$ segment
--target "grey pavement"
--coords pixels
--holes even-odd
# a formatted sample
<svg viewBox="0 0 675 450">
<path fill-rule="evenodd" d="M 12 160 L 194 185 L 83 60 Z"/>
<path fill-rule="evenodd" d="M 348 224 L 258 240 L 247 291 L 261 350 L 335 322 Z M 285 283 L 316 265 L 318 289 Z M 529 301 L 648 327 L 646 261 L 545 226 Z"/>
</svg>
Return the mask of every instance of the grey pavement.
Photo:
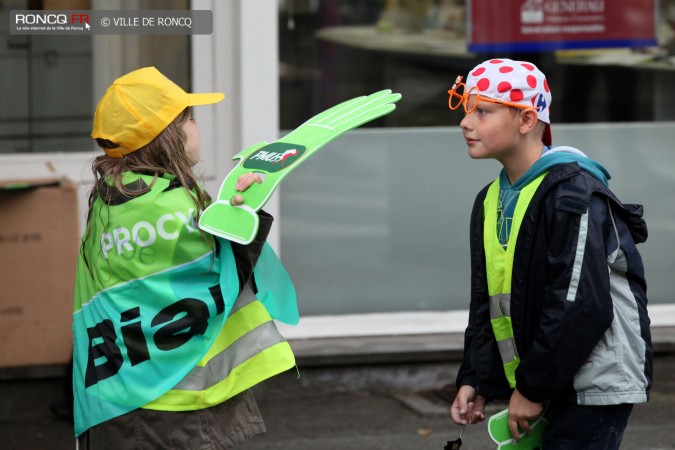
<svg viewBox="0 0 675 450">
<path fill-rule="evenodd" d="M 256 387 L 254 391 L 267 426 L 268 432 L 237 448 L 244 450 L 369 450 L 386 449 L 390 450 L 443 449 L 447 441 L 456 437 L 460 429 L 450 421 L 448 410 L 454 394 L 453 382 L 458 362 L 458 350 L 456 338 L 419 337 L 357 338 L 291 343 L 298 357 L 298 369 L 287 372 Z M 0 370 L 0 449 L 37 450 L 74 449 L 74 440 L 70 423 L 50 411 L 50 406 L 63 397 L 63 367 L 27 370 Z M 672 420 L 675 415 L 675 330 L 663 329 L 656 332 L 655 386 L 649 403 L 636 406 L 626 431 L 622 448 L 648 450 L 675 449 L 675 427 Z M 490 442 L 484 423 L 469 427 L 464 434 L 462 450 L 497 448 Z M 491 404 L 488 413 L 503 409 L 506 404 Z"/>
</svg>

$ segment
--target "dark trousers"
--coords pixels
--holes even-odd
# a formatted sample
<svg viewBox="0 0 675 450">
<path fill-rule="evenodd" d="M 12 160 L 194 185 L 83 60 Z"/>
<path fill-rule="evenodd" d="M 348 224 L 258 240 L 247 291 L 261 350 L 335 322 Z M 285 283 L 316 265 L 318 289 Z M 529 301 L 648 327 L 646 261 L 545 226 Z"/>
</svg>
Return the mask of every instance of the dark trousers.
<svg viewBox="0 0 675 450">
<path fill-rule="evenodd" d="M 626 404 L 606 406 L 584 406 L 564 404 L 551 404 L 546 416 L 549 420 L 548 428 L 545 433 L 542 446 L 544 450 L 611 450 L 619 449 L 628 420 L 633 408 L 633 404 Z"/>
</svg>

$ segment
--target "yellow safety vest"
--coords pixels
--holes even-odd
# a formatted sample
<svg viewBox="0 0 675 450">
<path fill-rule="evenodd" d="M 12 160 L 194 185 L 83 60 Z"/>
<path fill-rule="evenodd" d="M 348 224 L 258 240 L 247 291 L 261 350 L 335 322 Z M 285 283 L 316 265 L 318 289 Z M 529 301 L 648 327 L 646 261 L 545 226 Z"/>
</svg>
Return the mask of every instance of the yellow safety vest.
<svg viewBox="0 0 675 450">
<path fill-rule="evenodd" d="M 497 235 L 497 227 L 500 185 L 498 177 L 490 186 L 483 204 L 484 218 L 484 229 L 483 236 L 490 307 L 490 317 L 492 326 L 498 346 L 507 379 L 512 389 L 516 387 L 515 372 L 520 360 L 515 344 L 510 311 L 512 272 L 516 243 L 522 220 L 533 196 L 547 173 L 546 171 L 531 182 L 520 191 L 512 220 L 510 235 L 506 249 L 502 247 Z"/>
<path fill-rule="evenodd" d="M 267 379 L 295 366 L 295 359 L 290 346 L 278 331 L 273 320 L 264 306 L 247 287 L 239 296 L 219 335 L 205 356 L 176 386 L 143 408 L 170 411 L 185 411 L 202 409 L 217 405 Z"/>
</svg>

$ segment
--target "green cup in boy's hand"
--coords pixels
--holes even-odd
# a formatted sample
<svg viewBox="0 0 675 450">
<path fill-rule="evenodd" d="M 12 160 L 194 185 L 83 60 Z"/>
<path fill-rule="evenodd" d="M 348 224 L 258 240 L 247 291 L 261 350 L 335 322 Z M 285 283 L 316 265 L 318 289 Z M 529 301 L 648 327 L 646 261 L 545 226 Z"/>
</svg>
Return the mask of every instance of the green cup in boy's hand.
<svg viewBox="0 0 675 450">
<path fill-rule="evenodd" d="M 256 212 L 264 206 L 282 180 L 301 163 L 323 146 L 343 133 L 389 113 L 395 109 L 395 104 L 402 96 L 389 90 L 383 90 L 367 96 L 358 97 L 339 104 L 315 116 L 284 137 L 272 143 L 261 142 L 237 154 L 233 159 L 241 160 L 236 167 L 227 175 L 220 188 L 217 198 L 203 213 L 199 221 L 199 227 L 207 232 L 241 244 L 248 244 L 254 239 L 258 228 L 258 216 Z M 249 172 L 259 173 L 263 179 L 262 184 L 253 184 L 246 190 L 244 203 L 236 206 L 231 204 L 232 198 L 241 193 L 236 188 L 238 177 Z"/>
</svg>

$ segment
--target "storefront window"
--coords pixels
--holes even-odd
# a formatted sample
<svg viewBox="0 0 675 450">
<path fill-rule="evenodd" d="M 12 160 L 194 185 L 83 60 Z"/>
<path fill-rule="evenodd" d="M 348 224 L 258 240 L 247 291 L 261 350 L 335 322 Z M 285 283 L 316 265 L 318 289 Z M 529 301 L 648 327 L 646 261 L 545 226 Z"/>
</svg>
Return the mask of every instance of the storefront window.
<svg viewBox="0 0 675 450">
<path fill-rule="evenodd" d="M 291 129 L 316 113 L 340 101 L 386 88 L 400 92 L 405 100 L 394 114 L 375 122 L 370 126 L 442 126 L 451 124 L 453 120 L 447 109 L 447 90 L 457 74 L 465 74 L 478 63 L 491 57 L 507 57 L 535 62 L 546 75 L 553 90 L 552 122 L 557 123 L 660 121 L 675 120 L 675 65 L 675 0 L 662 0 L 657 14 L 654 1 L 620 0 L 626 5 L 625 17 L 605 0 L 570 2 L 559 0 L 520 0 L 502 3 L 536 21 L 537 12 L 531 10 L 532 5 L 541 5 L 541 14 L 558 14 L 557 21 L 575 3 L 578 13 L 566 13 L 580 24 L 573 24 L 575 33 L 596 25 L 588 21 L 597 20 L 607 31 L 596 38 L 603 47 L 608 39 L 619 46 L 622 42 L 639 47 L 587 48 L 591 43 L 575 47 L 573 42 L 524 46 L 517 42 L 486 53 L 470 52 L 471 21 L 469 0 L 282 0 L 279 11 L 281 78 L 281 128 Z M 656 33 L 655 46 L 643 47 L 649 41 L 640 35 L 632 39 L 630 35 L 616 37 L 603 21 L 624 20 L 633 26 L 638 14 L 630 8 L 636 8 L 649 23 L 644 26 Z M 489 26 L 474 17 L 477 26 L 501 29 L 511 25 L 487 17 Z M 491 46 L 474 46 L 485 49 Z"/>
<path fill-rule="evenodd" d="M 551 114 L 554 144 L 575 146 L 602 163 L 614 177 L 611 186 L 624 202 L 644 204 L 651 238 L 641 249 L 649 276 L 650 303 L 671 302 L 672 283 L 668 271 L 673 231 L 672 168 L 675 162 L 670 143 L 675 137 L 675 42 L 675 0 L 660 0 L 658 15 L 654 0 L 364 0 L 285 0 L 279 2 L 280 118 L 281 128 L 290 131 L 314 115 L 342 101 L 388 88 L 403 95 L 394 112 L 336 139 L 285 182 L 281 189 L 281 247 L 283 260 L 295 282 L 302 314 L 338 314 L 430 310 L 467 309 L 470 290 L 468 223 L 475 193 L 495 178 L 500 166 L 494 161 L 475 162 L 468 157 L 459 124 L 462 114 L 448 110 L 448 90 L 458 74 L 465 75 L 477 64 L 495 56 L 535 62 L 547 76 L 553 95 Z M 520 39 L 518 33 L 561 31 L 573 33 L 570 40 L 596 29 L 617 48 L 548 38 L 544 40 Z M 489 3 L 480 17 L 466 8 Z M 513 39 L 512 47 L 496 33 L 505 29 Z M 510 8 L 502 18 L 496 8 Z M 513 30 L 521 20 L 528 26 Z M 617 25 L 627 25 L 615 33 Z"/>
<path fill-rule="evenodd" d="M 7 0 L 0 2 L 0 28 L 5 44 L 0 46 L 0 154 L 14 154 L 91 151 L 93 147 L 90 136 L 92 115 L 96 99 L 102 92 L 94 94 L 96 90 L 108 85 L 117 76 L 140 67 L 153 65 L 180 85 L 189 86 L 190 74 L 189 36 L 168 36 L 100 35 L 94 36 L 12 35 L 8 30 L 10 11 L 15 10 L 49 10 L 136 9 L 181 10 L 189 7 L 189 0 L 146 0 L 107 2 L 84 0 Z"/>
</svg>

